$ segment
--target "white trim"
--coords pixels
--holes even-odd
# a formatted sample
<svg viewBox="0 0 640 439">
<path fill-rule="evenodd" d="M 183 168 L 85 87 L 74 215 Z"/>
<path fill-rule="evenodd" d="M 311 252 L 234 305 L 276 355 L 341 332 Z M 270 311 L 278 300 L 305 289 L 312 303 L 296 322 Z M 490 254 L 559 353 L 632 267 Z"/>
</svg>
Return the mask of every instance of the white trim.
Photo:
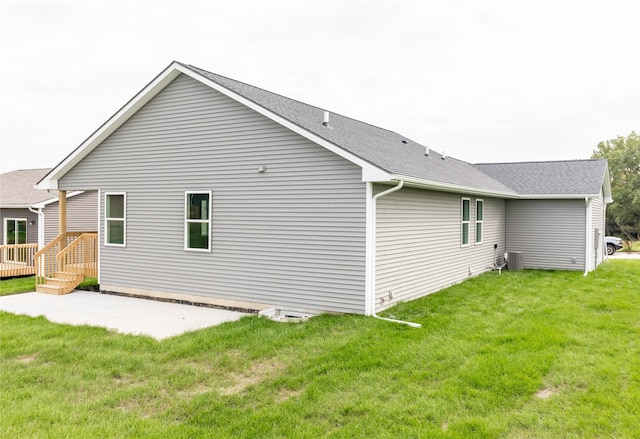
<svg viewBox="0 0 640 439">
<path fill-rule="evenodd" d="M 59 199 L 58 197 L 54 197 L 54 198 L 31 205 L 31 207 L 38 208 L 43 208 L 48 205 L 56 202 L 60 200 Z M 85 193 L 85 191 L 75 191 L 68 194 L 67 194 L 66 198 L 68 199 L 81 194 Z"/>
<path fill-rule="evenodd" d="M 479 189 L 474 187 L 458 185 L 454 184 L 434 181 L 411 177 L 398 174 L 394 174 L 390 177 L 394 180 L 400 180 L 405 181 L 405 186 L 425 189 L 429 189 L 443 192 L 464 193 L 465 195 L 478 196 L 487 196 L 511 199 L 516 199 L 522 197 L 514 192 L 508 192 L 487 190 Z"/>
<path fill-rule="evenodd" d="M 184 250 L 191 252 L 203 252 L 210 253 L 212 250 L 212 201 L 213 199 L 211 190 L 190 190 L 184 192 L 183 206 L 184 208 L 184 221 L 183 225 L 184 229 Z M 192 220 L 188 219 L 187 210 L 187 198 L 189 194 L 208 194 L 208 211 L 207 220 Z M 187 247 L 188 239 L 188 223 L 199 223 L 208 225 L 208 240 L 206 249 L 193 248 Z"/>
<path fill-rule="evenodd" d="M 460 247 L 465 248 L 470 246 L 471 228 L 470 229 L 471 217 L 471 198 L 467 197 L 461 197 L 460 208 L 460 217 L 459 215 L 460 222 Z M 464 201 L 469 201 L 469 219 L 465 221 L 464 218 Z M 465 222 L 468 226 L 467 230 L 468 236 L 468 242 L 465 244 L 463 241 L 463 231 Z"/>
<path fill-rule="evenodd" d="M 253 102 L 181 64 L 174 61 L 153 80 L 138 93 L 60 163 L 35 186 L 38 189 L 58 189 L 58 180 L 63 176 L 147 103 L 182 73 L 212 88 L 306 138 L 355 164 L 363 169 L 362 180 L 371 179 L 377 181 L 390 181 L 390 174 L 376 166 L 350 153 L 338 146 L 314 134 L 267 109 Z"/>
<path fill-rule="evenodd" d="M 449 192 L 463 193 L 475 196 L 488 196 L 508 198 L 537 199 L 579 199 L 585 196 L 594 197 L 598 194 L 581 195 L 575 194 L 519 195 L 511 191 L 487 190 L 402 175 L 394 175 L 311 132 L 204 76 L 185 65 L 174 61 L 149 83 L 64 159 L 35 186 L 38 189 L 58 189 L 58 180 L 62 177 L 141 108 L 182 73 L 216 90 L 281 125 L 355 164 L 362 168 L 362 181 L 388 182 L 393 181 L 404 181 L 405 186 L 410 186 Z M 605 203 L 611 203 L 608 167 L 604 174 Z"/>
<path fill-rule="evenodd" d="M 366 188 L 366 205 L 365 209 L 366 213 L 365 228 L 365 243 L 366 247 L 365 258 L 365 315 L 369 316 L 375 307 L 374 303 L 375 289 L 375 241 L 376 237 L 374 215 L 375 213 L 373 195 L 373 183 L 369 181 L 365 182 Z"/>
<path fill-rule="evenodd" d="M 21 204 L 17 205 L 0 205 L 0 209 L 27 209 L 31 207 L 35 207 L 35 205 L 31 204 Z"/>
<path fill-rule="evenodd" d="M 533 194 L 531 195 L 518 195 L 517 199 L 522 199 L 526 200 L 531 199 L 539 199 L 543 200 L 554 199 L 575 199 L 596 198 L 600 197 L 600 194 Z"/>
<path fill-rule="evenodd" d="M 111 247 L 126 247 L 127 243 L 127 192 L 114 192 L 108 191 L 104 193 L 104 245 Z M 108 227 L 107 222 L 110 218 L 107 217 L 107 197 L 113 195 L 123 195 L 123 219 L 122 217 L 123 225 L 123 244 L 111 243 L 107 242 L 108 232 L 107 233 Z M 111 218 L 114 220 L 120 220 L 120 218 Z"/>
<path fill-rule="evenodd" d="M 474 245 L 480 245 L 483 243 L 484 233 L 484 205 L 484 199 L 476 198 L 475 201 L 475 214 L 474 219 L 475 217 L 474 226 Z M 478 202 L 482 203 L 482 219 L 478 220 Z M 477 240 L 478 234 L 478 224 L 482 225 L 481 226 L 481 240 L 479 241 Z"/>
<path fill-rule="evenodd" d="M 97 213 L 97 227 L 98 241 L 97 250 L 98 254 L 97 269 L 98 270 L 97 279 L 98 285 L 100 285 L 101 263 L 101 251 L 102 245 L 101 247 L 100 242 L 101 228 L 101 196 L 102 194 L 100 189 L 98 189 L 97 194 L 98 194 Z"/>
<path fill-rule="evenodd" d="M 585 267 L 584 276 L 587 276 L 591 270 L 590 265 L 592 258 L 591 251 L 592 245 L 591 245 L 593 233 L 592 230 L 592 198 L 585 197 L 586 228 L 585 243 L 586 241 L 585 250 Z"/>
</svg>

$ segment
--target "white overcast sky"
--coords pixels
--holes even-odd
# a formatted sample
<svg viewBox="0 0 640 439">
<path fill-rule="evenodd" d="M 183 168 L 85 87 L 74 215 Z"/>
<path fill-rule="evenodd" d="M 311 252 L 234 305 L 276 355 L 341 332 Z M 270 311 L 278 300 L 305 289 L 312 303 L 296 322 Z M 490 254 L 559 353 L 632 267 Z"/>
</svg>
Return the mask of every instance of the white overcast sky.
<svg viewBox="0 0 640 439">
<path fill-rule="evenodd" d="M 171 62 L 177 60 L 394 131 L 448 155 L 470 162 L 553 160 L 589 158 L 598 142 L 640 130 L 640 3 L 636 0 L 485 0 L 481 1 L 387 0 L 232 0 L 139 1 L 135 0 L 0 0 L 0 112 L 1 172 L 17 169 L 55 166 Z"/>
</svg>

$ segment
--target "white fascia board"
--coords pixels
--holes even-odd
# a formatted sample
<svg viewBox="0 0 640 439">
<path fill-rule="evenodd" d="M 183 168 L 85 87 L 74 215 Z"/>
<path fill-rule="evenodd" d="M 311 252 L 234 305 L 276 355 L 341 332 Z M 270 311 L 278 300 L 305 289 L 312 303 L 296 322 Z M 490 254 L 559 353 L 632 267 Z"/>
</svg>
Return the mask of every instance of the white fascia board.
<svg viewBox="0 0 640 439">
<path fill-rule="evenodd" d="M 609 169 L 607 163 L 605 170 L 602 188 L 603 193 L 603 197 L 605 204 L 609 204 L 613 202 L 612 194 L 611 189 L 611 185 Z"/>
<path fill-rule="evenodd" d="M 462 193 L 466 194 L 496 197 L 507 198 L 520 198 L 517 194 L 511 192 L 493 191 L 479 189 L 477 188 L 434 181 L 394 174 L 391 179 L 395 181 L 403 180 L 405 185 L 406 186 L 432 190 L 446 192 Z"/>
<path fill-rule="evenodd" d="M 389 173 L 373 166 L 368 167 L 362 167 L 362 182 L 392 182 L 392 175 Z"/>
<path fill-rule="evenodd" d="M 587 199 L 598 198 L 601 194 L 533 194 L 529 195 L 520 195 L 516 198 L 529 200 L 538 199 L 546 200 L 555 199 L 578 199 L 583 200 Z"/>
<path fill-rule="evenodd" d="M 42 208 L 50 204 L 57 202 L 59 199 L 58 197 L 54 197 L 54 198 L 44 201 L 38 203 L 31 206 L 29 207 L 38 208 Z M 81 194 L 85 192 L 86 191 L 75 191 L 66 195 L 67 200 L 68 199 Z"/>
<path fill-rule="evenodd" d="M 176 67 L 180 65 L 174 62 L 162 72 L 129 101 L 61 162 L 35 186 L 38 189 L 58 189 L 58 182 L 63 176 L 124 123 L 142 107 L 154 97 L 181 73 Z"/>
<path fill-rule="evenodd" d="M 30 207 L 32 207 L 32 205 L 0 205 L 0 208 L 5 209 L 27 209 Z"/>
<path fill-rule="evenodd" d="M 208 78 L 207 78 L 180 64 L 176 64 L 175 68 L 184 74 L 210 87 L 249 108 L 257 112 L 292 131 L 323 147 L 341 157 L 362 168 L 362 181 L 391 181 L 391 174 L 352 154 L 340 147 L 315 134 L 271 111 Z"/>
</svg>

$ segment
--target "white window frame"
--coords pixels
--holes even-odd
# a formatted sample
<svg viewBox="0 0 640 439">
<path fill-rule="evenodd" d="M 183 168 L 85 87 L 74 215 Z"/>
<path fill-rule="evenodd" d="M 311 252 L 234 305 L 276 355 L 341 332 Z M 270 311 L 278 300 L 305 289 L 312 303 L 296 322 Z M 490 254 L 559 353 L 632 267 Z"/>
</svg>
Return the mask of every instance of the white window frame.
<svg viewBox="0 0 640 439">
<path fill-rule="evenodd" d="M 112 247 L 126 247 L 127 241 L 127 192 L 104 192 L 104 245 Z M 108 197 L 113 195 L 114 196 L 118 195 L 122 195 L 124 204 L 123 209 L 123 218 L 115 218 L 107 217 L 107 201 Z M 112 243 L 108 242 L 109 233 L 108 230 L 108 222 L 111 220 L 123 221 L 123 243 Z"/>
<path fill-rule="evenodd" d="M 471 211 L 471 199 L 466 197 L 462 197 L 460 207 L 461 208 L 460 215 L 461 226 L 460 231 L 460 239 L 461 247 L 466 247 L 470 246 L 470 237 L 471 231 L 470 227 Z M 464 220 L 464 201 L 468 201 L 469 208 L 468 217 L 470 219 Z M 464 244 L 464 227 L 465 223 L 467 226 L 467 234 L 468 242 Z"/>
<path fill-rule="evenodd" d="M 474 230 L 475 240 L 475 245 L 479 245 L 483 243 L 484 233 L 484 227 L 483 223 L 484 219 L 484 199 L 475 199 L 475 226 Z M 482 208 L 481 210 L 482 214 L 482 218 L 478 220 L 478 203 L 482 203 Z M 480 223 L 480 230 L 481 232 L 480 239 L 478 242 L 478 226 Z"/>
<path fill-rule="evenodd" d="M 7 239 L 8 223 L 10 221 L 16 222 L 20 221 L 24 221 L 25 223 L 25 243 L 28 243 L 28 229 L 29 223 L 27 218 L 12 218 L 6 217 L 8 218 L 4 218 L 4 222 L 3 243 L 5 245 L 11 245 L 7 243 Z"/>
<path fill-rule="evenodd" d="M 184 205 L 184 250 L 192 252 L 201 252 L 210 253 L 212 245 L 211 243 L 212 239 L 212 191 L 208 190 L 191 190 L 185 192 L 183 201 Z M 208 204 L 208 211 L 207 220 L 198 220 L 188 219 L 188 196 L 192 194 L 207 194 L 209 199 Z M 196 223 L 207 224 L 208 230 L 208 240 L 206 249 L 188 247 L 188 227 L 189 223 Z"/>
</svg>

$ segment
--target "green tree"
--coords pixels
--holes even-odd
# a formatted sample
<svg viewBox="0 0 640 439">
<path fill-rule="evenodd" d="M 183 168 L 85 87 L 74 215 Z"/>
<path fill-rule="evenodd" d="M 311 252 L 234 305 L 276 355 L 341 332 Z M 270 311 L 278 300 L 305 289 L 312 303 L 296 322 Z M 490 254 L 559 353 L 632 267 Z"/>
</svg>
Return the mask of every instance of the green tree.
<svg viewBox="0 0 640 439">
<path fill-rule="evenodd" d="M 629 240 L 640 239 L 640 136 L 633 131 L 628 137 L 617 136 L 617 138 L 601 142 L 597 146 L 591 158 L 606 158 L 608 161 L 611 180 L 613 203 L 607 207 L 607 228 L 610 234 L 622 234 Z"/>
</svg>

